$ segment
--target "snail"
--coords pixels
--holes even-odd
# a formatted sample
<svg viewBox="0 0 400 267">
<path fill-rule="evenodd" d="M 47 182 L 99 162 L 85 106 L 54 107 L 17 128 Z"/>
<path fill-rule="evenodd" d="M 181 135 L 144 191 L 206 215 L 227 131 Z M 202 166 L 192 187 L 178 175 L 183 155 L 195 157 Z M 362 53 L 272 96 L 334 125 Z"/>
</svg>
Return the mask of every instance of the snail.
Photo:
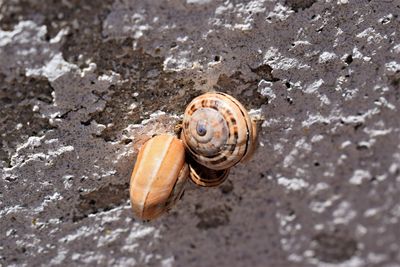
<svg viewBox="0 0 400 267">
<path fill-rule="evenodd" d="M 219 185 L 226 180 L 229 174 L 230 170 L 230 168 L 222 170 L 213 170 L 201 165 L 195 161 L 189 159 L 190 178 L 192 182 L 199 186 L 208 187 L 218 186 Z"/>
<path fill-rule="evenodd" d="M 149 140 L 140 148 L 132 175 L 130 181 L 130 196 L 131 204 L 134 214 L 139 218 L 145 220 L 155 219 L 171 208 L 182 195 L 185 183 L 189 175 L 189 167 L 185 160 L 185 148 L 183 142 L 177 138 L 171 135 L 164 134 L 153 137 Z"/>
<path fill-rule="evenodd" d="M 201 95 L 192 100 L 187 107 L 183 117 L 181 138 L 185 145 L 189 154 L 196 162 L 212 170 L 227 170 L 238 163 L 250 159 L 255 150 L 257 138 L 257 122 L 249 116 L 247 111 L 240 102 L 228 94 L 217 92 L 212 92 Z M 220 175 L 221 179 L 225 179 L 224 175 Z M 206 179 L 195 178 L 197 181 Z"/>
</svg>

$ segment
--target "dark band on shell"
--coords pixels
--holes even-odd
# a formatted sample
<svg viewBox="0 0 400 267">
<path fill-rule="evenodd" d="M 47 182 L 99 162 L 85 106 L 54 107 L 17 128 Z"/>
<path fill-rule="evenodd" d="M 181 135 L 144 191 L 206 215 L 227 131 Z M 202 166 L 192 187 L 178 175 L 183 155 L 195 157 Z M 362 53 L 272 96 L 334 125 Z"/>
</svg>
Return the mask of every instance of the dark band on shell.
<svg viewBox="0 0 400 267">
<path fill-rule="evenodd" d="M 188 106 L 185 112 L 183 121 L 182 138 L 191 156 L 199 163 L 211 169 L 217 170 L 221 170 L 229 168 L 241 161 L 251 149 L 248 148 L 254 145 L 252 136 L 256 134 L 250 118 L 245 108 L 235 98 L 223 93 L 207 93 L 194 99 Z M 206 121 L 201 125 L 205 127 L 200 132 L 197 126 L 199 121 Z"/>
<path fill-rule="evenodd" d="M 230 170 L 231 169 L 218 170 L 214 170 L 207 168 L 192 160 L 193 161 L 189 161 L 190 174 L 189 176 L 192 182 L 199 186 L 208 187 L 218 186 L 226 180 L 229 174 Z"/>
</svg>

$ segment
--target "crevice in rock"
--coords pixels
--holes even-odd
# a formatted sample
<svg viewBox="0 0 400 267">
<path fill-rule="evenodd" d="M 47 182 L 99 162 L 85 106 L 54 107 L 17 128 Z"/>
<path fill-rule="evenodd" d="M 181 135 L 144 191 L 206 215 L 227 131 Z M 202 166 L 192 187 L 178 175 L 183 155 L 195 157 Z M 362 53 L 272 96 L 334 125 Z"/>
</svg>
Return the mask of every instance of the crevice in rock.
<svg viewBox="0 0 400 267">
<path fill-rule="evenodd" d="M 104 110 L 91 114 L 91 118 L 97 122 L 108 127 L 98 136 L 106 141 L 115 141 L 119 133 L 130 124 L 135 124 L 139 123 L 143 120 L 149 118 L 152 113 L 158 110 L 175 114 L 182 114 L 188 102 L 201 93 L 194 90 L 194 82 L 189 78 L 186 79 L 180 78 L 177 72 L 163 72 L 163 58 L 152 56 L 140 50 L 132 50 L 132 40 L 128 38 L 122 41 L 112 40 L 104 44 L 100 50 L 100 56 L 97 60 L 99 74 L 107 70 L 112 69 L 120 74 L 125 82 L 121 84 L 110 86 L 110 94 Z M 116 53 L 120 54 L 124 51 L 123 56 L 116 57 Z"/>
<path fill-rule="evenodd" d="M 258 108 L 262 105 L 267 103 L 268 99 L 257 91 L 259 79 L 254 79 L 249 81 L 243 80 L 241 72 L 236 72 L 230 76 L 228 76 L 225 74 L 221 74 L 218 79 L 214 89 L 218 91 L 224 92 L 229 94 L 237 98 L 247 109 L 254 108 Z M 236 91 L 241 91 L 240 95 L 235 94 Z M 268 78 L 267 75 L 263 77 Z M 261 72 L 265 74 L 265 72 L 259 71 Z M 261 80 L 262 76 L 259 76 Z M 240 88 L 240 90 L 236 89 Z"/>
<path fill-rule="evenodd" d="M 109 12 L 110 8 L 114 0 L 106 0 L 98 3 L 90 0 L 81 0 L 59 1 L 53 0 L 47 1 L 45 5 L 41 1 L 19 0 L 5 1 L 0 6 L 0 11 L 2 15 L 1 26 L 2 30 L 11 30 L 19 22 L 25 20 L 32 20 L 39 24 L 43 24 L 47 26 L 48 33 L 45 40 L 49 40 L 54 36 L 62 29 L 67 27 L 70 29 L 68 45 L 71 49 L 70 51 L 75 54 L 76 59 L 83 51 L 90 50 L 94 52 L 95 47 L 92 42 L 87 41 L 100 36 L 102 21 Z M 75 49 L 77 42 L 83 48 L 79 54 Z"/>
<path fill-rule="evenodd" d="M 353 58 L 352 55 L 348 55 L 345 60 L 345 63 L 349 65 L 353 62 Z"/>
<path fill-rule="evenodd" d="M 252 71 L 253 72 L 257 74 L 260 78 L 261 79 L 268 81 L 274 82 L 279 81 L 279 79 L 273 76 L 272 72 L 273 70 L 273 68 L 267 64 L 264 64 L 257 67 L 258 68 L 251 69 Z"/>
<path fill-rule="evenodd" d="M 53 90 L 47 79 L 26 77 L 22 75 L 10 81 L 6 81 L 5 76 L 0 73 L 0 107 L 0 134 L 1 138 L 0 149 L 0 160 L 4 161 L 8 167 L 11 167 L 11 156 L 16 150 L 17 145 L 25 141 L 31 136 L 43 136 L 47 131 L 56 128 L 50 124 L 48 118 L 43 118 L 38 111 L 39 107 L 37 107 L 31 102 L 38 101 L 48 104 L 53 103 L 52 92 Z"/>
<path fill-rule="evenodd" d="M 107 211 L 112 209 L 126 202 L 127 199 L 129 199 L 129 184 L 110 184 L 88 193 L 81 194 L 79 197 L 79 201 L 76 206 L 77 213 L 73 216 L 72 220 L 75 222 L 80 220 L 86 217 L 91 214 L 95 214 L 102 211 Z"/>
<path fill-rule="evenodd" d="M 317 2 L 317 0 L 286 0 L 285 3 L 288 6 L 296 12 L 297 12 L 301 9 L 302 10 L 310 8 L 313 4 Z"/>
</svg>

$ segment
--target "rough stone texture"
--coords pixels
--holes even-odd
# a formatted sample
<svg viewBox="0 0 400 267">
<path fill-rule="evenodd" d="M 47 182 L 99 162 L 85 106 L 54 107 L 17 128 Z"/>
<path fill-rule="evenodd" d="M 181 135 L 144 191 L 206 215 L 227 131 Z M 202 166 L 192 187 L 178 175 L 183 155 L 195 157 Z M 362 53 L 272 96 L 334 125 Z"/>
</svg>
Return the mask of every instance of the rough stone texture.
<svg viewBox="0 0 400 267">
<path fill-rule="evenodd" d="M 212 1 L 208 0 L 134 1 L 78 1 L 0 0 L 0 266 L 262 266 L 400 266 L 400 4 L 400 0 L 298 0 Z M 260 109 L 265 118 L 260 133 L 260 146 L 253 160 L 233 169 L 228 180 L 217 188 L 205 189 L 188 184 L 184 197 L 169 214 L 153 222 L 141 222 L 133 219 L 128 199 L 128 182 L 138 148 L 150 135 L 172 131 L 186 105 L 194 96 L 210 90 L 219 90 L 232 94 L 249 108 Z"/>
</svg>

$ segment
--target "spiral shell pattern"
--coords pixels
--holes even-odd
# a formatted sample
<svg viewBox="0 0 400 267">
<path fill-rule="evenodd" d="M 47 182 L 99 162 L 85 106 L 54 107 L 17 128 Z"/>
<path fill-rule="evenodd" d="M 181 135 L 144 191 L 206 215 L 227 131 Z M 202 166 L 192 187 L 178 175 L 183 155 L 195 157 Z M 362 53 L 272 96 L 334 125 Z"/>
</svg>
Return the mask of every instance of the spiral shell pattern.
<svg viewBox="0 0 400 267">
<path fill-rule="evenodd" d="M 248 158 L 254 149 L 256 137 L 256 130 L 253 123 L 246 110 L 240 102 L 231 96 L 218 92 L 204 94 L 194 99 L 187 107 L 184 114 L 181 138 L 190 154 L 198 163 L 214 170 L 222 170 L 230 168 L 242 160 Z"/>
<path fill-rule="evenodd" d="M 219 170 L 213 170 L 203 166 L 198 163 L 192 160 L 189 164 L 189 170 L 190 168 L 189 176 L 192 182 L 196 184 L 197 185 L 204 187 L 212 187 L 217 186 L 224 182 L 227 178 L 229 174 L 230 170 L 230 167 L 229 169 Z"/>
</svg>

